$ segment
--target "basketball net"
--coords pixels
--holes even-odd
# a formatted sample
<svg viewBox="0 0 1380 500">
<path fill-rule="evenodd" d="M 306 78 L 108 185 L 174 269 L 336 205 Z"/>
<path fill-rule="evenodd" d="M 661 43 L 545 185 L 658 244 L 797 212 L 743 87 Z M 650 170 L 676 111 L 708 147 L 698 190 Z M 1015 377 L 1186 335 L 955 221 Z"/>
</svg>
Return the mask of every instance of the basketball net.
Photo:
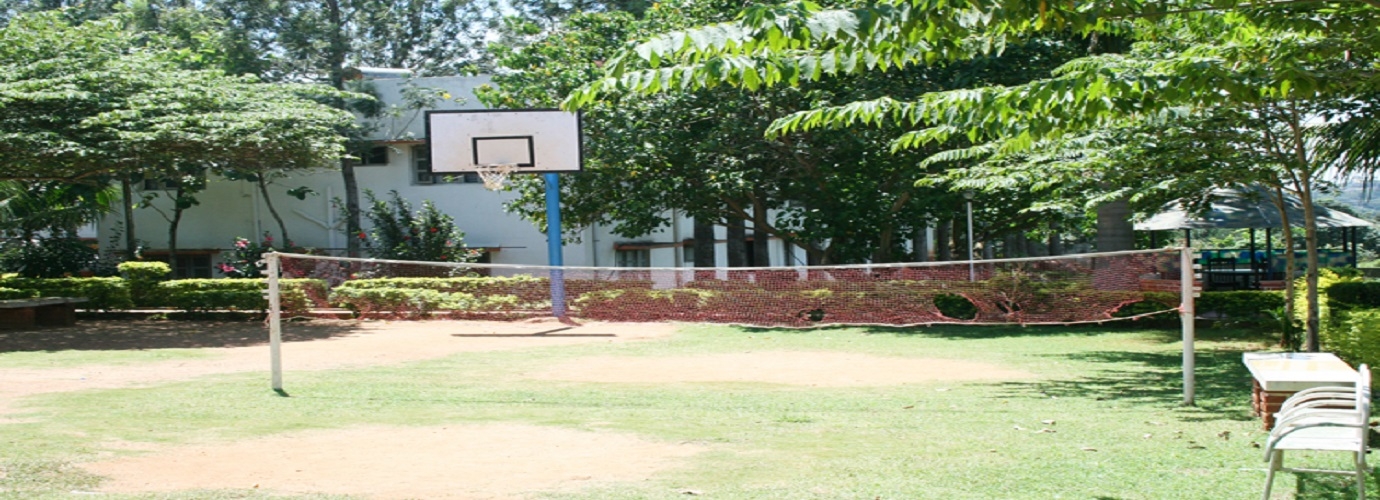
<svg viewBox="0 0 1380 500">
<path fill-rule="evenodd" d="M 511 173 L 515 172 L 517 168 L 516 164 L 507 163 L 509 164 L 475 165 L 475 171 L 482 180 L 484 187 L 492 191 L 498 191 L 504 186 Z"/>
</svg>

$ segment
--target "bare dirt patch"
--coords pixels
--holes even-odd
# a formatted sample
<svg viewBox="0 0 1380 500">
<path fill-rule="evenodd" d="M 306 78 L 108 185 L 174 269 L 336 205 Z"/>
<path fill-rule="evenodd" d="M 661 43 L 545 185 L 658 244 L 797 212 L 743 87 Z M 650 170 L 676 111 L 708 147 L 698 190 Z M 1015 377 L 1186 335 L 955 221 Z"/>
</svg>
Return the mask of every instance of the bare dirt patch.
<svg viewBox="0 0 1380 500">
<path fill-rule="evenodd" d="M 755 352 L 660 358 L 592 357 L 556 365 L 527 376 L 549 380 L 620 383 L 650 383 L 756 382 L 805 386 L 830 387 L 873 386 L 944 381 L 989 380 L 1012 380 L 1034 378 L 1033 374 L 986 363 L 946 359 L 922 359 L 878 356 L 835 352 L 765 351 Z"/>
<path fill-rule="evenodd" d="M 83 465 L 88 470 L 111 479 L 101 489 L 110 492 L 170 491 L 196 489 L 257 488 L 273 492 L 354 494 L 383 499 L 419 498 L 434 499 L 520 498 L 523 492 L 577 489 L 602 483 L 644 480 L 707 448 L 698 445 L 658 443 L 623 434 L 581 431 L 525 425 L 486 425 L 416 428 L 375 426 L 326 431 L 312 431 L 223 444 L 181 447 L 147 455 Z"/>
</svg>

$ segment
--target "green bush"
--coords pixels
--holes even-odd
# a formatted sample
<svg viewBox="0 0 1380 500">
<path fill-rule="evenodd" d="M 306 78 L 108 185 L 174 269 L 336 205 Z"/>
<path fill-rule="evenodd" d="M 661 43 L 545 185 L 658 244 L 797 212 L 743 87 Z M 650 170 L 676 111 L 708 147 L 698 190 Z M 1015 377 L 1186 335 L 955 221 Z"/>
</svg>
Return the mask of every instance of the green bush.
<svg viewBox="0 0 1380 500">
<path fill-rule="evenodd" d="M 424 288 L 372 287 L 339 287 L 331 291 L 329 299 L 330 303 L 349 309 L 363 316 L 390 314 L 411 318 L 426 317 L 438 311 L 461 312 L 494 312 L 513 311 L 533 304 L 515 295 L 501 294 L 479 296 L 464 292 L 450 292 Z"/>
<path fill-rule="evenodd" d="M 38 296 L 37 292 L 33 290 L 23 290 L 12 288 L 0 288 L 0 300 L 10 300 L 34 298 Z"/>
<path fill-rule="evenodd" d="M 166 280 L 171 271 L 170 265 L 163 262 L 152 262 L 130 261 L 118 264 L 118 270 L 127 282 L 133 302 L 136 306 L 147 307 L 159 305 L 162 300 L 158 295 L 158 283 Z"/>
<path fill-rule="evenodd" d="M 160 282 L 157 295 L 163 299 L 159 306 L 168 307 L 188 312 L 228 311 L 267 311 L 268 305 L 265 293 L 267 285 L 265 279 L 194 279 Z M 288 314 L 305 312 L 315 305 L 323 305 L 317 297 L 324 297 L 326 286 L 324 281 L 311 279 L 284 279 L 280 282 L 280 309 Z"/>
<path fill-rule="evenodd" d="M 1237 321 L 1253 322 L 1258 321 L 1275 321 L 1270 317 L 1270 312 L 1284 307 L 1285 300 L 1283 291 L 1224 291 L 1222 292 L 1204 292 L 1196 299 L 1195 311 L 1199 316 L 1210 313 L 1215 313 L 1222 318 Z"/>
<path fill-rule="evenodd" d="M 1328 287 L 1324 291 L 1327 300 L 1333 309 L 1380 309 L 1380 282 L 1352 281 L 1342 281 L 1334 283 Z"/>
<path fill-rule="evenodd" d="M 976 317 L 977 310 L 975 305 L 967 298 L 960 295 L 948 293 L 943 293 L 934 296 L 933 301 L 935 305 L 943 315 L 953 319 L 970 320 Z"/>
<path fill-rule="evenodd" d="M 1331 304 L 1325 291 L 1340 283 L 1361 282 L 1362 278 L 1345 274 L 1340 274 L 1331 268 L 1320 270 L 1318 279 L 1319 301 L 1319 321 L 1321 329 L 1326 329 L 1334 324 L 1331 312 Z M 1307 300 L 1307 289 L 1306 278 L 1302 277 L 1295 280 L 1295 288 L 1296 292 L 1293 312 L 1296 320 L 1301 324 L 1306 324 L 1308 311 Z"/>
<path fill-rule="evenodd" d="M 158 285 L 158 294 L 162 299 L 161 305 L 188 312 L 203 312 L 217 310 L 250 311 L 266 311 L 267 302 L 263 295 L 265 288 L 263 280 L 259 279 L 186 279 L 163 282 Z"/>
<path fill-rule="evenodd" d="M 1326 351 L 1335 353 L 1344 360 L 1353 365 L 1365 363 L 1375 366 L 1380 365 L 1380 310 L 1355 310 L 1347 312 L 1338 312 L 1335 324 L 1323 329 L 1320 335 L 1322 346 Z"/>
<path fill-rule="evenodd" d="M 86 298 L 87 302 L 78 305 L 79 308 L 93 310 L 122 310 L 132 308 L 133 304 L 127 282 L 120 278 L 9 278 L 0 280 L 0 287 L 30 291 L 41 297 L 63 297 Z"/>
</svg>

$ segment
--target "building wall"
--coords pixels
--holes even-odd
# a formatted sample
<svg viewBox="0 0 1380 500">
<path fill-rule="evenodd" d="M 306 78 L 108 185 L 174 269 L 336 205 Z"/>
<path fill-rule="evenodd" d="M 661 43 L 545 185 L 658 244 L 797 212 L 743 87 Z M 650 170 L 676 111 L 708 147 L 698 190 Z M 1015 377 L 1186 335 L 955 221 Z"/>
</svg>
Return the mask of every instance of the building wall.
<svg viewBox="0 0 1380 500">
<path fill-rule="evenodd" d="M 414 147 L 424 148 L 424 119 L 421 113 L 404 113 L 375 120 L 374 139 L 387 146 L 388 164 L 356 166 L 355 170 L 361 193 L 361 205 L 367 204 L 362 191 L 369 190 L 382 200 L 395 190 L 418 209 L 424 199 L 432 201 L 441 211 L 452 216 L 465 237 L 466 246 L 498 248 L 490 257 L 493 263 L 544 265 L 548 263 L 546 237 L 533 223 L 504 212 L 503 205 L 517 196 L 513 193 L 491 192 L 478 183 L 417 184 L 414 169 Z M 185 211 L 178 234 L 178 249 L 230 251 L 237 236 L 257 240 L 267 232 L 280 240 L 279 229 L 255 183 L 212 178 L 207 189 L 196 196 L 200 204 Z M 282 218 L 294 244 L 319 249 L 344 249 L 343 220 L 334 201 L 344 197 L 344 186 L 338 169 L 324 169 L 310 172 L 293 172 L 289 178 L 275 179 L 268 189 L 272 204 Z M 620 247 L 640 244 L 647 247 L 648 263 L 653 267 L 693 267 L 684 248 L 673 246 L 693 238 L 693 219 L 674 213 L 672 225 L 636 239 L 617 236 L 600 226 L 584 229 L 579 242 L 564 245 L 564 263 L 569 266 L 615 267 Z M 136 237 L 154 251 L 167 249 L 169 224 L 163 215 L 171 216 L 169 192 L 136 190 L 136 198 L 155 193 L 154 208 L 135 209 Z M 452 96 L 461 98 L 440 103 L 433 109 L 480 109 L 471 89 L 488 81 L 487 77 L 445 77 L 413 79 L 417 86 L 451 88 Z M 799 266 L 806 262 L 804 251 L 773 239 L 770 247 L 772 265 Z M 385 103 L 400 102 L 406 79 L 367 82 Z M 124 215 L 116 214 L 106 218 L 99 227 L 101 245 L 111 245 Z M 725 228 L 717 227 L 716 266 L 726 267 Z M 288 189 L 307 186 L 316 193 L 301 201 L 287 194 Z M 122 247 L 123 238 L 115 238 L 114 243 Z"/>
</svg>

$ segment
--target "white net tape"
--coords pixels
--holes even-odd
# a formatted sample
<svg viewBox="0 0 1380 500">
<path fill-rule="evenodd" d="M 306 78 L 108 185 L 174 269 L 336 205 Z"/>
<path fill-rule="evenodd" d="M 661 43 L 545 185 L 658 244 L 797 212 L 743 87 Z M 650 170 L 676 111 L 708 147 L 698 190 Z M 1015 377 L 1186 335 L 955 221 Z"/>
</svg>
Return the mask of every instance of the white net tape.
<svg viewBox="0 0 1380 500">
<path fill-rule="evenodd" d="M 475 171 L 480 177 L 485 188 L 495 191 L 500 190 L 504 185 L 511 174 L 516 171 L 517 167 L 515 164 L 495 164 L 493 165 L 479 165 L 475 167 Z"/>
</svg>

